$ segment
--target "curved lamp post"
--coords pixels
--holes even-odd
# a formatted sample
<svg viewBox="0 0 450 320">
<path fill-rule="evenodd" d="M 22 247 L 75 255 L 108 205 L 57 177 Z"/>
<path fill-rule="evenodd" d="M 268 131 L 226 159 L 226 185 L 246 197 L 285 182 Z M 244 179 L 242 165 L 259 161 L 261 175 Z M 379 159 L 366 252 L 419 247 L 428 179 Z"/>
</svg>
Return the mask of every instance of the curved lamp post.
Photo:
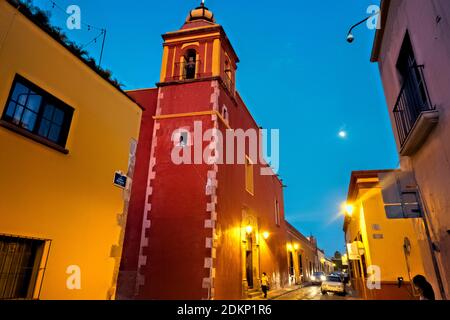
<svg viewBox="0 0 450 320">
<path fill-rule="evenodd" d="M 347 42 L 352 43 L 354 40 L 354 36 L 352 32 L 354 28 L 355 28 L 365 22 L 371 18 L 376 16 L 380 14 L 380 12 L 379 11 L 374 14 L 370 16 L 353 25 L 348 32 L 347 37 Z"/>
</svg>

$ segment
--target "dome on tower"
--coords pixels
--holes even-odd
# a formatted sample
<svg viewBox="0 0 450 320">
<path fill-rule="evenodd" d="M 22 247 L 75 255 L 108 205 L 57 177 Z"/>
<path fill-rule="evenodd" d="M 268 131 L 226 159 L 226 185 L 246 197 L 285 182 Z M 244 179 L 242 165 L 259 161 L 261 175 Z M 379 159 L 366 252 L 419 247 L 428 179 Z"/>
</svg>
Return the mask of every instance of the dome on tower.
<svg viewBox="0 0 450 320">
<path fill-rule="evenodd" d="M 206 21 L 214 23 L 215 22 L 214 15 L 207 7 L 206 8 L 204 4 L 202 1 L 201 5 L 194 9 L 190 11 L 190 12 L 186 20 L 186 22 L 191 22 L 201 20 L 206 20 Z"/>
</svg>

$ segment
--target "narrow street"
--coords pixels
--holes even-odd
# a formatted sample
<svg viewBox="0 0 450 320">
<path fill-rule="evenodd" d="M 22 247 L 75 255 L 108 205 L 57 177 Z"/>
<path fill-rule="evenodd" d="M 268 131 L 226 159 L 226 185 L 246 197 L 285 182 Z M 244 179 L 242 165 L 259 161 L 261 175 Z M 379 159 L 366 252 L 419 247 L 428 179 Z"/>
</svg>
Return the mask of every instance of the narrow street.
<svg viewBox="0 0 450 320">
<path fill-rule="evenodd" d="M 349 293 L 345 297 L 341 296 L 330 293 L 326 295 L 322 295 L 320 290 L 320 286 L 307 286 L 290 292 L 284 295 L 278 297 L 273 300 L 352 300 L 354 299 Z"/>
<path fill-rule="evenodd" d="M 369 301 L 360 316 L 373 309 L 373 301 L 450 300 L 450 89 L 450 0 L 267 1 L 252 5 L 236 0 L 135 1 L 132 5 L 122 1 L 56 0 L 0 0 L 0 168 L 0 316 L 4 301 L 164 301 L 151 313 L 185 320 L 218 317 L 259 316 L 261 320 L 292 307 L 287 316 L 303 316 L 305 304 L 320 312 L 357 314 L 351 305 L 321 308 L 314 303 L 282 302 L 292 300 Z M 401 313 L 410 306 L 396 308 Z"/>
</svg>

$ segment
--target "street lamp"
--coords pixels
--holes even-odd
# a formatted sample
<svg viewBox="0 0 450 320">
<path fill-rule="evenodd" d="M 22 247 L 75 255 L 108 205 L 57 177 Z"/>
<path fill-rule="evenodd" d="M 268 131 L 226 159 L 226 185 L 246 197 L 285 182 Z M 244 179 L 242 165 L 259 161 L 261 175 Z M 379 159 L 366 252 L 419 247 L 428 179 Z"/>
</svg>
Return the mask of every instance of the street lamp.
<svg viewBox="0 0 450 320">
<path fill-rule="evenodd" d="M 355 28 L 365 22 L 371 18 L 376 16 L 379 15 L 379 12 L 376 12 L 376 13 L 368 17 L 353 25 L 348 32 L 347 37 L 347 42 L 352 43 L 354 40 L 354 36 L 352 32 L 354 28 Z"/>
<path fill-rule="evenodd" d="M 268 239 L 270 235 L 269 232 L 265 231 L 264 233 L 263 231 L 263 237 L 266 241 Z"/>
<path fill-rule="evenodd" d="M 299 249 L 299 246 L 296 242 L 294 245 L 294 249 L 297 250 Z"/>
<path fill-rule="evenodd" d="M 343 213 L 349 217 L 352 217 L 354 210 L 354 205 L 346 202 L 345 201 L 342 205 L 342 209 Z"/>
<path fill-rule="evenodd" d="M 346 204 L 345 210 L 346 208 L 346 214 L 351 217 L 353 214 L 354 210 L 354 206 L 350 204 Z"/>
<path fill-rule="evenodd" d="M 252 226 L 248 225 L 246 228 L 246 232 L 247 234 L 251 234 L 253 230 Z"/>
</svg>

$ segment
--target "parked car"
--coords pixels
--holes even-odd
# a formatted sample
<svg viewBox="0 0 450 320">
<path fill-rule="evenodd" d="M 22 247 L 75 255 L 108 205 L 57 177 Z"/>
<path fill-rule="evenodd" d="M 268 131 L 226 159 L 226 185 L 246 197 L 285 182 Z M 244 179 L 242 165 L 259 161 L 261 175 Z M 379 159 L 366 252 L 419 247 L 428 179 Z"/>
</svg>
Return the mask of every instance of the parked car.
<svg viewBox="0 0 450 320">
<path fill-rule="evenodd" d="M 314 272 L 312 276 L 311 275 L 311 280 L 312 284 L 316 284 L 321 285 L 319 284 L 323 283 L 321 282 L 326 280 L 326 276 L 324 272 Z"/>
<path fill-rule="evenodd" d="M 325 279 L 321 284 L 321 290 L 322 294 L 326 294 L 329 292 L 338 293 L 336 294 L 344 295 L 346 294 L 345 285 L 342 278 L 339 276 L 333 275 L 331 275 L 326 277 L 326 281 Z"/>
<path fill-rule="evenodd" d="M 341 281 L 346 284 L 347 283 L 348 283 L 350 279 L 349 280 L 349 275 L 347 273 L 339 271 L 335 271 L 337 272 L 334 272 L 329 275 L 334 276 L 340 277 Z"/>
</svg>

